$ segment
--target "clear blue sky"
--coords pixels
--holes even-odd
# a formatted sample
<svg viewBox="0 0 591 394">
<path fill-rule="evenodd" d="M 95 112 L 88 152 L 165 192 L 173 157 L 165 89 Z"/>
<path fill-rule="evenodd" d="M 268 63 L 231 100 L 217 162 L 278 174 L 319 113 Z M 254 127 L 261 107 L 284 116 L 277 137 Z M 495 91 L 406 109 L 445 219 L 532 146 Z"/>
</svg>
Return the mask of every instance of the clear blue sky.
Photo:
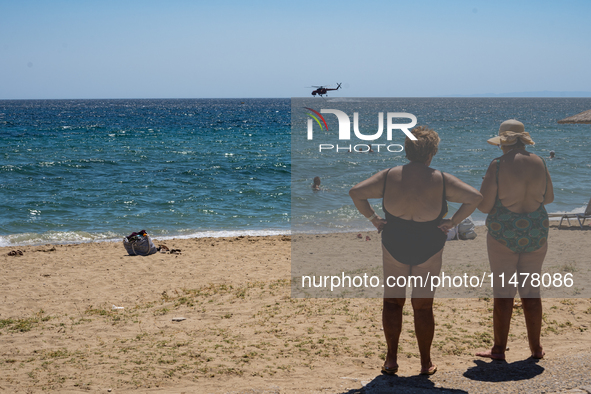
<svg viewBox="0 0 591 394">
<path fill-rule="evenodd" d="M 395 96 L 402 97 L 535 91 L 591 91 L 591 1 L 503 1 L 367 1 L 363 3 L 355 1 L 192 1 L 80 0 L 64 1 L 0 0 L 0 99 L 107 98 L 155 98 L 284 97 L 310 96 L 309 86 L 343 82 L 348 86 L 341 96 Z"/>
</svg>

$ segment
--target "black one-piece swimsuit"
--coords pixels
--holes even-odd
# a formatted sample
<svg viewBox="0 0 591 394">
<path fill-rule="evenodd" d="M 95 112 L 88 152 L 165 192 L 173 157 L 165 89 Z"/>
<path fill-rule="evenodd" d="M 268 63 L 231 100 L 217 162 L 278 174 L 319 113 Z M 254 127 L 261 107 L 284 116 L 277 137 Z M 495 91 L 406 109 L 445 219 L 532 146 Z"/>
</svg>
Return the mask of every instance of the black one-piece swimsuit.
<svg viewBox="0 0 591 394">
<path fill-rule="evenodd" d="M 446 194 L 445 187 L 445 180 L 442 172 L 443 184 L 443 189 L 442 206 L 440 214 L 437 218 L 431 221 L 423 222 L 418 222 L 404 219 L 391 215 L 385 208 L 383 202 L 383 209 L 387 223 L 384 227 L 382 233 L 382 243 L 391 256 L 402 264 L 413 266 L 421 264 L 437 253 L 444 247 L 447 236 L 438 226 L 447 212 Z M 384 184 L 384 190 L 383 195 L 385 198 L 386 183 L 389 169 Z"/>
</svg>

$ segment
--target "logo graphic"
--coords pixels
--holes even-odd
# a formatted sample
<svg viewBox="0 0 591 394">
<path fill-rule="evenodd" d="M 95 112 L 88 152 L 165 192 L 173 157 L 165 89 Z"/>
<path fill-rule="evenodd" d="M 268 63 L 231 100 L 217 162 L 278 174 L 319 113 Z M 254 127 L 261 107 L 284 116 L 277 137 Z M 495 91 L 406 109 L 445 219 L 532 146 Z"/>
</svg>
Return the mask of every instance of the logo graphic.
<svg viewBox="0 0 591 394">
<path fill-rule="evenodd" d="M 322 131 L 322 125 L 319 120 L 314 114 L 315 114 L 322 120 L 325 126 L 327 131 L 328 131 L 328 127 L 324 118 L 321 114 L 314 110 L 310 108 L 306 107 L 303 107 L 315 113 L 313 114 L 309 113 L 307 114 L 310 116 L 317 122 L 321 129 Z M 309 119 L 308 122 L 308 129 L 311 129 L 312 127 L 311 119 Z"/>
<path fill-rule="evenodd" d="M 322 114 L 332 114 L 336 116 L 338 121 L 338 141 L 350 141 L 353 139 L 367 141 L 363 144 L 340 146 L 336 145 L 336 151 L 343 150 L 349 152 L 353 151 L 358 152 L 373 152 L 372 145 L 376 147 L 379 153 L 381 147 L 385 147 L 390 152 L 400 152 L 405 148 L 401 145 L 397 144 L 379 144 L 370 142 L 380 139 L 385 131 L 387 140 L 392 142 L 393 130 L 399 130 L 403 132 L 405 136 L 412 140 L 418 139 L 411 133 L 410 129 L 416 125 L 417 121 L 416 116 L 410 113 L 396 112 L 387 112 L 385 117 L 383 112 L 378 112 L 378 131 L 372 134 L 365 134 L 360 131 L 359 126 L 359 112 L 353 112 L 353 123 L 347 113 L 343 111 L 335 109 L 320 109 L 320 112 L 308 107 L 302 107 L 308 110 L 307 129 L 307 140 L 314 140 L 314 124 L 313 119 L 317 123 L 321 131 L 325 129 L 328 131 L 328 126 L 326 121 Z M 323 143 L 319 145 L 319 151 L 335 149 L 335 145 Z M 395 123 L 395 119 L 410 119 L 410 123 Z"/>
<path fill-rule="evenodd" d="M 412 140 L 417 140 L 409 129 L 415 126 L 417 122 L 417 118 L 412 114 L 408 113 L 388 112 L 386 116 L 386 126 L 387 140 L 392 141 L 392 132 L 397 129 L 401 130 L 406 136 Z M 328 127 L 324 118 L 321 114 L 322 113 L 327 113 L 336 115 L 339 123 L 339 140 L 351 140 L 351 122 L 349 117 L 344 111 L 333 109 L 321 109 L 321 113 L 314 110 L 305 106 L 304 108 L 313 112 L 314 114 L 308 113 L 318 124 L 322 130 L 322 125 L 318 117 L 322 120 L 328 132 Z M 353 122 L 353 130 L 356 138 L 367 141 L 372 141 L 378 139 L 382 136 L 384 129 L 384 112 L 378 112 L 378 130 L 375 134 L 369 135 L 362 134 L 359 129 L 359 114 L 354 111 Z M 312 119 L 308 119 L 307 126 L 307 136 L 308 140 L 313 140 L 313 124 Z M 409 123 L 394 123 L 393 120 L 398 118 L 406 118 L 412 121 Z"/>
</svg>

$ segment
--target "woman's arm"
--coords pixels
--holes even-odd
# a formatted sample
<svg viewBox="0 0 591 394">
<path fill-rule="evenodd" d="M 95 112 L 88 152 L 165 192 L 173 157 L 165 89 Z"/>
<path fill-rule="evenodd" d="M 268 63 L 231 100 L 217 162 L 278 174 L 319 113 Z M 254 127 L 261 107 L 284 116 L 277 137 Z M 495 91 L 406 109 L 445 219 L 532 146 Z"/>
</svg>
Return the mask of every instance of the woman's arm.
<svg viewBox="0 0 591 394">
<path fill-rule="evenodd" d="M 462 203 L 460 207 L 452 217 L 451 219 L 443 220 L 439 227 L 441 229 L 445 232 L 459 224 L 472 213 L 478 206 L 482 200 L 482 195 L 473 187 L 463 182 L 454 176 L 445 173 L 446 191 L 446 198 L 448 201 Z"/>
<path fill-rule="evenodd" d="M 554 200 L 554 196 L 553 185 L 549 172 L 546 167 L 546 181 L 547 183 L 545 197 L 543 204 L 549 204 L 553 202 Z"/>
<path fill-rule="evenodd" d="M 388 170 L 384 170 L 350 188 L 349 194 L 359 212 L 367 218 L 374 216 L 375 212 L 368 202 L 368 199 L 375 198 L 383 198 L 383 189 L 386 176 Z M 372 224 L 380 231 L 386 223 L 385 220 L 376 215 L 372 220 Z"/>
<path fill-rule="evenodd" d="M 497 164 L 497 158 L 490 163 L 482 183 L 480 190 L 483 198 L 478 207 L 479 210 L 484 213 L 489 213 L 494 206 L 496 200 L 497 192 L 497 187 L 498 187 L 496 178 Z"/>
</svg>

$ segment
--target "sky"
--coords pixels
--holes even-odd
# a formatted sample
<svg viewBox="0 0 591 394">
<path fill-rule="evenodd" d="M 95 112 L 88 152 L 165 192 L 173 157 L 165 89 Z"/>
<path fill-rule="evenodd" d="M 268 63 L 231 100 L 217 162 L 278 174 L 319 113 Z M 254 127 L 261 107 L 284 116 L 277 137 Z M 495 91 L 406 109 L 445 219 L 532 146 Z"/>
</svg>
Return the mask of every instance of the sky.
<svg viewBox="0 0 591 394">
<path fill-rule="evenodd" d="M 321 1 L 235 1 L 65 0 L 0 0 L 0 99 L 185 98 L 308 97 L 314 85 L 334 85 L 341 81 L 346 88 L 330 96 L 359 97 L 425 97 L 541 91 L 566 92 L 591 92 L 591 0 L 548 1 L 544 0 L 480 1 Z"/>
</svg>

